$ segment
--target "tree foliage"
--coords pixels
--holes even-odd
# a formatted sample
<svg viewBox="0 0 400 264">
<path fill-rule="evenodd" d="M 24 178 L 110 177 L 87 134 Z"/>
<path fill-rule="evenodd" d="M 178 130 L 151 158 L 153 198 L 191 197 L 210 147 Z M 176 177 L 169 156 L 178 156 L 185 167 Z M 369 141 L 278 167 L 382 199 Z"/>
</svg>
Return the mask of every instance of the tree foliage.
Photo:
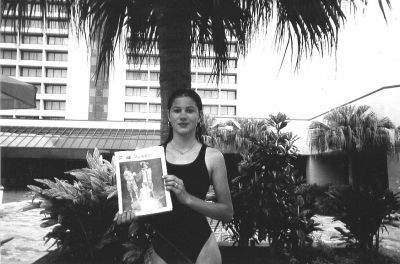
<svg viewBox="0 0 400 264">
<path fill-rule="evenodd" d="M 271 25 L 275 32 L 275 43 L 279 46 L 286 43 L 285 54 L 290 47 L 291 57 L 297 68 L 302 57 L 312 55 L 315 50 L 322 54 L 336 48 L 339 30 L 346 19 L 345 10 L 355 10 L 357 6 L 367 7 L 368 0 L 299 0 L 295 1 L 281 0 L 167 0 L 137 0 L 133 1 L 121 0 L 40 0 L 35 4 L 29 0 L 3 0 L 1 4 L 2 16 L 6 21 L 11 20 L 14 25 L 14 31 L 20 33 L 28 30 L 32 18 L 42 19 L 46 17 L 61 21 L 67 27 L 72 21 L 79 36 L 83 35 L 90 48 L 95 47 L 97 55 L 96 80 L 101 72 L 107 76 L 114 59 L 115 51 L 121 52 L 120 47 L 133 58 L 151 54 L 157 48 L 160 59 L 161 129 L 161 141 L 165 140 L 168 134 L 167 101 L 174 90 L 191 88 L 191 63 L 193 50 L 201 60 L 206 55 L 213 58 L 213 78 L 219 83 L 227 69 L 228 57 L 232 54 L 245 54 L 254 35 L 261 31 L 268 33 Z M 382 0 L 378 0 L 383 14 L 385 7 Z M 390 7 L 390 1 L 386 0 L 386 4 Z"/>
<path fill-rule="evenodd" d="M 274 250 L 281 250 L 285 249 L 298 253 L 300 249 L 312 244 L 310 234 L 317 229 L 317 225 L 311 218 L 314 214 L 306 200 L 308 189 L 300 176 L 295 173 L 294 164 L 298 152 L 295 143 L 298 137 L 289 132 L 283 132 L 289 121 L 286 115 L 280 113 L 263 120 L 246 120 L 242 119 L 232 120 L 219 125 L 215 125 L 209 131 L 209 141 L 225 149 L 235 149 L 241 154 L 243 159 L 239 165 L 239 176 L 232 180 L 232 195 L 234 210 L 233 220 L 225 224 L 226 228 L 231 231 L 233 240 L 241 246 L 248 246 L 248 242 L 256 244 L 267 239 Z"/>
<path fill-rule="evenodd" d="M 156 44 L 159 38 L 160 28 L 164 22 L 163 18 L 167 13 L 176 10 L 176 16 L 190 22 L 190 41 L 199 56 L 213 53 L 215 59 L 214 72 L 218 76 L 226 70 L 229 53 L 229 42 L 237 39 L 239 46 L 237 52 L 245 54 L 248 46 L 253 35 L 263 29 L 268 33 L 268 26 L 274 23 L 275 33 L 275 40 L 278 45 L 286 44 L 286 49 L 290 47 L 298 67 L 303 54 L 310 55 L 316 50 L 322 54 L 336 47 L 339 30 L 346 19 L 345 10 L 354 10 L 359 6 L 366 7 L 369 1 L 311 0 L 290 1 L 284 0 L 251 1 L 239 0 L 222 1 L 218 0 L 194 0 L 190 1 L 182 0 L 165 1 L 159 0 L 150 1 L 142 0 L 131 1 L 119 0 L 39 0 L 35 2 L 23 0 L 6 0 L 1 3 L 2 16 L 4 20 L 13 20 L 15 32 L 24 32 L 29 29 L 31 18 L 50 18 L 63 22 L 65 27 L 72 21 L 78 35 L 83 35 L 91 47 L 97 47 L 99 52 L 97 67 L 97 72 L 106 71 L 113 62 L 115 52 L 121 43 L 125 51 L 136 56 L 141 53 L 149 54 L 157 48 Z M 379 0 L 380 7 L 385 18 L 385 6 L 390 7 L 390 1 Z"/>
<path fill-rule="evenodd" d="M 366 250 L 378 250 L 380 240 L 378 235 L 382 232 L 387 231 L 386 225 L 392 225 L 396 226 L 392 215 L 400 210 L 400 192 L 396 194 L 389 190 L 382 192 L 377 192 L 366 186 L 362 186 L 362 188 L 356 188 L 349 186 L 346 188 L 331 190 L 328 194 L 339 209 L 335 219 L 344 223 L 347 230 L 337 227 L 336 228 L 340 233 L 343 240 L 349 245 L 355 245 L 360 248 Z"/>
<path fill-rule="evenodd" d="M 349 105 L 341 107 L 330 112 L 324 116 L 324 122 L 314 121 L 309 128 L 309 142 L 311 150 L 319 152 L 339 150 L 343 150 L 347 152 L 353 152 L 378 149 L 390 150 L 394 149 L 396 140 L 395 137 L 396 132 L 393 124 L 388 117 L 378 118 L 376 114 L 372 111 L 371 107 L 364 105 L 358 107 Z"/>
<path fill-rule="evenodd" d="M 35 193 L 34 198 L 39 198 L 35 205 L 44 209 L 40 212 L 46 216 L 42 219 L 41 227 L 54 227 L 45 237 L 46 241 L 52 241 L 61 255 L 74 258 L 78 260 L 94 261 L 102 263 L 109 261 L 115 263 L 143 263 L 146 251 L 150 244 L 148 237 L 150 231 L 149 227 L 140 222 L 133 222 L 128 226 L 117 226 L 113 220 L 118 207 L 115 173 L 115 166 L 103 158 L 95 148 L 93 155 L 87 153 L 88 168 L 77 169 L 67 172 L 76 179 L 71 182 L 57 179 L 53 181 L 46 179 L 35 179 L 41 186 L 30 185 L 27 187 Z"/>
</svg>

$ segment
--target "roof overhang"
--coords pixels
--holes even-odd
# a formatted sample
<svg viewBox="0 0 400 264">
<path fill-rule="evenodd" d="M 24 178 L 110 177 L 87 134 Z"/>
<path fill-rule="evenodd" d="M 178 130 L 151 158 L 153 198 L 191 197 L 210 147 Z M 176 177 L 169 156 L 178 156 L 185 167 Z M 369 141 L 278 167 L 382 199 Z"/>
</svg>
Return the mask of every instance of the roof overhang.
<svg viewBox="0 0 400 264">
<path fill-rule="evenodd" d="M 66 157 L 74 157 L 75 153 L 79 153 L 79 158 L 83 158 L 88 151 L 92 151 L 95 147 L 104 153 L 112 153 L 116 151 L 131 150 L 159 145 L 160 139 L 159 124 L 153 124 L 111 121 L 89 121 L 67 120 L 28 120 L 2 119 L 0 130 L 0 147 L 2 150 L 3 157 L 14 156 L 35 157 L 53 157 L 62 158 L 64 152 Z"/>
</svg>

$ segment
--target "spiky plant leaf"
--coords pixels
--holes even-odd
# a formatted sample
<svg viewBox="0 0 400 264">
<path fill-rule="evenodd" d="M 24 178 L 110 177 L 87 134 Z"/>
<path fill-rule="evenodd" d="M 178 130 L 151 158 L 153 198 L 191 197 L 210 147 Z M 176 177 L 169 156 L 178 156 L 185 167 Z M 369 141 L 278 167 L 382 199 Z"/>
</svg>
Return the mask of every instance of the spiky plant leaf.
<svg viewBox="0 0 400 264">
<path fill-rule="evenodd" d="M 95 149 L 92 156 L 89 152 L 87 156 L 88 167 L 67 172 L 75 178 L 75 180 L 69 181 L 56 178 L 52 181 L 47 179 L 37 179 L 36 181 L 45 187 L 30 186 L 30 188 L 42 201 L 40 206 L 45 209 L 40 212 L 46 215 L 41 226 L 44 227 L 54 226 L 53 231 L 46 234 L 46 239 L 54 239 L 59 251 L 66 254 L 76 254 L 80 255 L 84 258 L 93 260 L 104 253 L 101 251 L 116 250 L 120 253 L 111 254 L 122 259 L 123 249 L 122 243 L 126 240 L 120 238 L 103 240 L 101 248 L 97 247 L 108 229 L 113 223 L 114 216 L 117 211 L 117 201 L 115 193 L 116 189 L 115 182 L 115 170 L 110 162 L 104 160 L 97 149 Z"/>
</svg>

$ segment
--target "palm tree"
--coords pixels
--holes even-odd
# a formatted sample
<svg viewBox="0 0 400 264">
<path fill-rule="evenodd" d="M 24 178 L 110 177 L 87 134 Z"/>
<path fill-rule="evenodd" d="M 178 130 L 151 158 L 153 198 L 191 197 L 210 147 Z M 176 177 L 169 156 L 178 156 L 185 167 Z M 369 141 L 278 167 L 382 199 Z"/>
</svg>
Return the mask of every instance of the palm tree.
<svg viewBox="0 0 400 264">
<path fill-rule="evenodd" d="M 327 114 L 324 118 L 324 122 L 314 121 L 309 127 L 309 143 L 311 151 L 319 153 L 333 151 L 343 151 L 347 153 L 348 161 L 348 168 L 349 184 L 354 185 L 353 166 L 353 161 L 355 154 L 367 151 L 383 152 L 385 153 L 390 150 L 394 150 L 395 142 L 394 135 L 397 133 L 393 124 L 388 117 L 378 118 L 369 106 L 363 105 L 361 106 L 345 106 L 338 108 Z"/>
<path fill-rule="evenodd" d="M 161 119 L 161 139 L 166 138 L 167 129 L 167 113 L 166 109 L 167 99 L 174 90 L 191 88 L 191 74 L 190 69 L 191 51 L 195 50 L 198 55 L 204 55 L 212 47 L 215 59 L 213 72 L 218 80 L 227 69 L 228 43 L 233 39 L 238 42 L 237 52 L 245 54 L 251 36 L 263 27 L 276 23 L 276 43 L 280 45 L 286 42 L 286 51 L 289 46 L 295 55 L 297 67 L 303 54 L 310 55 L 314 49 L 322 54 L 335 48 L 339 29 L 346 19 L 344 9 L 351 10 L 356 7 L 356 1 L 326 0 L 302 0 L 296 1 L 276 0 L 111 0 L 2 0 L 2 19 L 15 19 L 15 31 L 20 32 L 29 28 L 29 18 L 35 15 L 32 11 L 36 2 L 40 9 L 42 17 L 48 16 L 48 11 L 55 6 L 58 13 L 58 20 L 76 25 L 78 35 L 83 34 L 91 46 L 96 45 L 98 50 L 97 77 L 101 71 L 107 72 L 113 61 L 114 51 L 122 40 L 125 51 L 136 56 L 139 51 L 149 53 L 158 47 L 160 59 Z M 390 2 L 379 0 L 380 6 L 384 15 L 383 1 L 390 7 Z M 359 4 L 366 7 L 368 0 L 358 0 Z"/>
<path fill-rule="evenodd" d="M 279 113 L 275 115 L 269 115 L 269 117 L 264 119 L 246 118 L 238 118 L 230 119 L 220 122 L 213 118 L 206 115 L 204 120 L 206 125 L 204 129 L 204 133 L 203 137 L 208 144 L 219 149 L 225 153 L 234 153 L 242 155 L 244 157 L 250 155 L 257 146 L 262 142 L 268 139 L 269 136 L 273 130 L 279 135 L 280 131 L 288 125 L 289 119 L 285 114 Z M 295 141 L 299 138 L 290 132 L 287 132 L 288 136 L 291 140 Z"/>
</svg>

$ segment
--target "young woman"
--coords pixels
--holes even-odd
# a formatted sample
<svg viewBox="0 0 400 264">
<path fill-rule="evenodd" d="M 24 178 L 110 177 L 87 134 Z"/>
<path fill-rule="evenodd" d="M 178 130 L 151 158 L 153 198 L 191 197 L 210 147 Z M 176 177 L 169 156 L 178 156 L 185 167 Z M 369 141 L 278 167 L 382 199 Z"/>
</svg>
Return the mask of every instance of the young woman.
<svg viewBox="0 0 400 264">
<path fill-rule="evenodd" d="M 165 149 L 168 175 L 164 175 L 166 189 L 170 191 L 173 204 L 173 212 L 157 215 L 151 220 L 158 234 L 153 239 L 154 254 L 152 254 L 152 263 L 190 263 L 213 264 L 221 263 L 221 257 L 215 237 L 208 224 L 206 217 L 229 222 L 233 215 L 233 210 L 224 159 L 220 151 L 213 148 L 208 147 L 202 142 L 200 124 L 202 120 L 202 103 L 198 94 L 190 89 L 175 91 L 168 100 L 168 113 L 170 132 L 168 139 L 163 145 Z M 205 201 L 206 194 L 211 183 L 213 184 L 216 196 L 216 203 L 210 203 Z M 134 218 L 134 212 L 115 217 L 118 222 L 127 222 Z"/>
</svg>

